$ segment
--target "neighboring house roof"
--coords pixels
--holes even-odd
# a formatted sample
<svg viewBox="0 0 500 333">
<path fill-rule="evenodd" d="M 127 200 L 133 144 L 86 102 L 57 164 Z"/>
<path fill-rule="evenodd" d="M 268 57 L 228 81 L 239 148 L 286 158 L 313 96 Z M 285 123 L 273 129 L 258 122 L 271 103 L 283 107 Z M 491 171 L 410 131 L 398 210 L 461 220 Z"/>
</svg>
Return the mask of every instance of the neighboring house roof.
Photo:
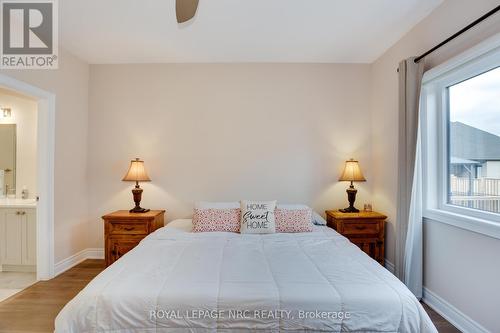
<svg viewBox="0 0 500 333">
<path fill-rule="evenodd" d="M 479 164 L 480 162 L 475 161 L 461 158 L 453 157 L 452 155 L 450 163 L 453 164 L 461 164 L 466 165 Z"/>
<path fill-rule="evenodd" d="M 459 122 L 451 122 L 450 127 L 450 145 L 452 158 L 480 161 L 491 160 L 500 160 L 500 137 L 491 133 L 479 129 Z"/>
</svg>

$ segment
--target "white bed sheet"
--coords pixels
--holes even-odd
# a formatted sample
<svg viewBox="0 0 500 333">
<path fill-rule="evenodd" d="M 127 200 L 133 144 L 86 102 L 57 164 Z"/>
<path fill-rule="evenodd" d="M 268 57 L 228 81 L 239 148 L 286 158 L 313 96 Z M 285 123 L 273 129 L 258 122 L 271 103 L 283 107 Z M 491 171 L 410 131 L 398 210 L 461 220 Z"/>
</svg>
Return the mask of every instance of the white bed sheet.
<svg viewBox="0 0 500 333">
<path fill-rule="evenodd" d="M 216 232 L 210 233 L 191 233 L 191 220 L 176 220 L 145 238 L 138 246 L 92 280 L 57 316 L 55 325 L 57 333 L 85 332 L 276 332 L 287 330 L 298 332 L 419 332 L 432 333 L 437 331 L 419 302 L 399 280 L 343 237 L 330 228 L 315 226 L 312 233 L 254 235 Z"/>
</svg>

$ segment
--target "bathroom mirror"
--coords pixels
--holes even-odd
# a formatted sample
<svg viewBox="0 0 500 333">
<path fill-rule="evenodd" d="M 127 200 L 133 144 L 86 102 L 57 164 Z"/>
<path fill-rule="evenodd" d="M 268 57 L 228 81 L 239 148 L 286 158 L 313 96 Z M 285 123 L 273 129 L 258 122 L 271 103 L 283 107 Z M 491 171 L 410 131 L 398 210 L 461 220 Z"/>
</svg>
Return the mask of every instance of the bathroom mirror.
<svg viewBox="0 0 500 333">
<path fill-rule="evenodd" d="M 16 124 L 0 124 L 0 196 L 4 196 L 15 193 L 16 183 Z"/>
</svg>

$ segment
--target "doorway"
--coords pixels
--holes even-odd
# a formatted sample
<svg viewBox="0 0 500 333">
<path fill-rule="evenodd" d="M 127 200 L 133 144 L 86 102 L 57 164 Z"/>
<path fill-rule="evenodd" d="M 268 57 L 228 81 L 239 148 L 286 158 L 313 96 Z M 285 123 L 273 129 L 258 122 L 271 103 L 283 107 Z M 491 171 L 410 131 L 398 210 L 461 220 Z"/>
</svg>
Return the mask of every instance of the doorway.
<svg viewBox="0 0 500 333">
<path fill-rule="evenodd" d="M 27 185 L 28 197 L 36 202 L 36 212 L 33 218 L 36 224 L 34 237 L 36 241 L 35 257 L 33 261 L 36 267 L 36 280 L 48 280 L 54 277 L 54 162 L 55 140 L 55 95 L 32 85 L 8 76 L 0 74 L 0 88 L 25 96 L 33 100 L 36 105 L 37 116 L 36 123 L 36 179 L 35 192 L 31 192 Z M 16 176 L 16 199 L 22 199 L 22 194 L 25 184 L 19 183 Z M 28 218 L 26 209 L 14 210 L 14 214 L 20 211 L 20 216 Z M 11 116 L 16 111 L 11 109 Z M 19 166 L 15 166 L 18 171 Z"/>
</svg>

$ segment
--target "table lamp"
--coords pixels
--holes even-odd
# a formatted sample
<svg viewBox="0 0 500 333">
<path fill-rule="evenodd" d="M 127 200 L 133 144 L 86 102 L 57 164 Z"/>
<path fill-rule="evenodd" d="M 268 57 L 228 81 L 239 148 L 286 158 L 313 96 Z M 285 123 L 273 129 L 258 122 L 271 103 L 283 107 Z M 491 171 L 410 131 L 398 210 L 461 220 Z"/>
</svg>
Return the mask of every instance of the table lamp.
<svg viewBox="0 0 500 333">
<path fill-rule="evenodd" d="M 140 205 L 143 189 L 140 189 L 139 182 L 151 181 L 146 171 L 144 165 L 144 161 L 137 158 L 131 161 L 130 166 L 127 173 L 122 180 L 125 181 L 132 181 L 136 182 L 135 188 L 132 191 L 135 204 L 134 208 L 129 211 L 132 213 L 144 213 L 149 211 L 149 209 L 143 209 Z"/>
<path fill-rule="evenodd" d="M 358 161 L 352 159 L 352 158 L 345 162 L 345 166 L 342 174 L 339 179 L 339 181 L 350 181 L 350 187 L 346 190 L 348 197 L 349 207 L 344 209 L 340 209 L 341 212 L 350 213 L 356 213 L 360 211 L 354 207 L 355 198 L 356 198 L 357 189 L 354 189 L 353 182 L 359 182 L 366 181 L 360 169 Z"/>
</svg>

